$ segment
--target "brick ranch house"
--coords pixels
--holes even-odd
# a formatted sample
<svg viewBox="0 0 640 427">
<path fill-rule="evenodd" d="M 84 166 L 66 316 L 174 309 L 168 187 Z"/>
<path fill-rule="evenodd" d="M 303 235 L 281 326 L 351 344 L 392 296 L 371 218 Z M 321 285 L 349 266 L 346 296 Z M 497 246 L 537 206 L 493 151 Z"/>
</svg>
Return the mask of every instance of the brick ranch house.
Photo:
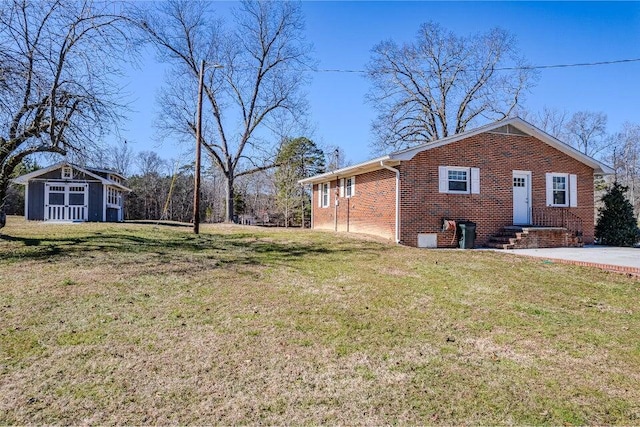
<svg viewBox="0 0 640 427">
<path fill-rule="evenodd" d="M 475 246 L 492 246 L 502 248 L 578 246 L 594 240 L 594 176 L 614 173 L 611 168 L 585 155 L 521 119 L 516 117 L 502 120 L 459 134 L 393 153 L 355 165 L 301 180 L 300 184 L 313 185 L 312 228 L 319 229 L 370 234 L 392 239 L 401 244 L 420 247 L 457 247 L 460 234 L 459 221 L 476 222 Z"/>
</svg>

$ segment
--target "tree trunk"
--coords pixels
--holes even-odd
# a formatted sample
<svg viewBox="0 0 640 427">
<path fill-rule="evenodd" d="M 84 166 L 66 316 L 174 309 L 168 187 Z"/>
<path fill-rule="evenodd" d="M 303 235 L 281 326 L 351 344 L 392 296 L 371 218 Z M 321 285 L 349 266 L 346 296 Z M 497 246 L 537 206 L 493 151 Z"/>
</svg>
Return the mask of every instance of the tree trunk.
<svg viewBox="0 0 640 427">
<path fill-rule="evenodd" d="M 8 177 L 0 177 L 0 213 L 4 213 L 4 209 L 8 190 L 9 185 L 9 181 Z"/>
<path fill-rule="evenodd" d="M 227 200 L 225 218 L 225 223 L 232 223 L 234 218 L 234 174 L 233 170 L 229 170 L 231 171 L 225 172 L 226 182 L 226 196 Z"/>
</svg>

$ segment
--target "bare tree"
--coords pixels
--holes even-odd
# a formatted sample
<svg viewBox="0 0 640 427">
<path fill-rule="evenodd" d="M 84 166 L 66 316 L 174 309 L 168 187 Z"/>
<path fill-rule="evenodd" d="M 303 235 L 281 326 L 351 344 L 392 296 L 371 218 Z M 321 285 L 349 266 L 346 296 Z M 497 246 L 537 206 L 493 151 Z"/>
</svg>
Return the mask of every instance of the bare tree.
<svg viewBox="0 0 640 427">
<path fill-rule="evenodd" d="M 545 106 L 541 112 L 533 113 L 525 110 L 518 112 L 519 116 L 549 134 L 562 141 L 566 140 L 566 136 L 567 112 Z"/>
<path fill-rule="evenodd" d="M 531 68 L 527 68 L 519 54 L 514 37 L 504 30 L 497 28 L 469 37 L 459 36 L 435 23 L 429 21 L 420 27 L 415 42 L 399 45 L 391 40 L 381 42 L 373 48 L 372 58 L 367 67 L 368 76 L 373 85 L 367 97 L 380 113 L 372 126 L 377 139 L 373 148 L 378 152 L 404 148 L 464 131 L 469 124 L 477 120 L 495 120 L 509 116 L 522 99 L 525 92 L 533 84 L 535 73 Z"/>
<path fill-rule="evenodd" d="M 24 0 L 0 1 L 0 212 L 3 207 L 11 173 L 22 160 L 35 153 L 55 153 L 64 155 L 70 152 L 83 152 L 91 147 L 109 127 L 118 121 L 117 102 L 120 92 L 112 78 L 117 72 L 117 66 L 128 39 L 124 19 L 117 13 L 118 5 L 108 2 L 49 0 L 34 1 Z"/>
<path fill-rule="evenodd" d="M 304 81 L 309 49 L 303 38 L 303 21 L 299 4 L 291 2 L 245 1 L 234 12 L 234 28 L 228 28 L 212 18 L 211 2 L 176 1 L 161 4 L 154 9 L 141 12 L 140 26 L 157 48 L 161 59 L 173 65 L 172 81 L 162 97 L 163 103 L 168 107 L 163 119 L 168 129 L 190 138 L 195 136 L 195 102 L 196 84 L 201 59 L 212 67 L 206 69 L 204 79 L 204 107 L 203 146 L 225 177 L 227 206 L 226 221 L 232 221 L 234 214 L 234 182 L 237 177 L 272 167 L 273 163 L 264 165 L 256 162 L 272 145 L 269 141 L 279 141 L 279 137 L 268 139 L 281 126 L 283 121 L 298 119 L 307 109 L 299 90 Z"/>
<path fill-rule="evenodd" d="M 141 151 L 134 160 L 139 173 L 129 177 L 127 185 L 134 191 L 127 196 L 126 211 L 126 217 L 129 219 L 160 219 L 164 213 L 164 208 L 170 200 L 172 183 L 179 173 L 179 170 L 171 170 L 167 161 L 163 159 L 154 151 Z M 192 186 L 188 189 L 192 190 Z"/>
<path fill-rule="evenodd" d="M 607 116 L 604 112 L 578 111 L 572 115 L 571 119 L 566 123 L 565 128 L 567 142 L 580 151 L 588 156 L 593 157 L 604 154 L 603 151 L 609 147 L 610 143 L 606 133 L 607 123 Z"/>
<path fill-rule="evenodd" d="M 109 164 L 106 168 L 112 169 L 120 173 L 126 177 L 131 175 L 131 168 L 134 161 L 134 154 L 130 144 L 128 144 L 126 140 L 122 140 L 122 141 L 110 148 Z"/>
<path fill-rule="evenodd" d="M 204 215 L 205 221 L 215 223 L 224 221 L 225 211 L 226 213 L 225 204 L 226 198 L 221 184 L 225 181 L 224 177 L 219 168 L 213 167 L 206 171 L 204 174 L 202 182 L 202 204 L 204 208 Z"/>
<path fill-rule="evenodd" d="M 343 148 L 337 145 L 328 145 L 322 148 L 322 150 L 325 154 L 325 162 L 327 171 L 332 171 L 346 167 L 351 165 L 351 161 L 347 159 L 346 154 Z"/>
<path fill-rule="evenodd" d="M 612 143 L 615 148 L 609 155 L 606 160 L 613 165 L 616 172 L 615 180 L 620 182 L 625 186 L 629 188 L 628 195 L 636 216 L 640 215 L 640 125 L 627 122 L 624 123 L 621 131 L 612 135 Z"/>
<path fill-rule="evenodd" d="M 168 169 L 168 163 L 163 159 L 154 151 L 143 151 L 138 154 L 136 160 L 136 164 L 142 176 L 143 175 L 161 175 L 167 173 Z"/>
</svg>

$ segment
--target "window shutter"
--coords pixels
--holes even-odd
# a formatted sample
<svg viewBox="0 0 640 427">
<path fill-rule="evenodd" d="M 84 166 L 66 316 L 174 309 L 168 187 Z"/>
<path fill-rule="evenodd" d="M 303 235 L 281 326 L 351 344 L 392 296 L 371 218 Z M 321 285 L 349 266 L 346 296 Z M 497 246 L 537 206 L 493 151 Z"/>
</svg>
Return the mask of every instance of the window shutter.
<svg viewBox="0 0 640 427">
<path fill-rule="evenodd" d="M 550 173 L 546 173 L 546 205 L 550 207 L 553 203 L 553 180 L 552 176 L 554 176 Z"/>
<path fill-rule="evenodd" d="M 345 179 L 343 178 L 339 180 L 341 181 L 340 182 L 339 197 L 344 197 L 345 195 Z"/>
<path fill-rule="evenodd" d="M 322 184 L 318 184 L 317 186 L 318 190 L 318 207 L 322 207 Z"/>
<path fill-rule="evenodd" d="M 439 192 L 442 193 L 447 193 L 448 191 L 448 183 L 447 168 L 444 166 L 439 166 L 438 171 L 439 169 Z"/>
<path fill-rule="evenodd" d="M 570 207 L 577 207 L 577 175 L 573 174 L 569 174 L 569 193 Z"/>
<path fill-rule="evenodd" d="M 474 194 L 480 194 L 480 183 L 479 168 L 471 168 L 471 193 Z"/>
<path fill-rule="evenodd" d="M 354 175 L 351 179 L 351 196 L 354 196 L 355 194 L 355 177 Z"/>
</svg>

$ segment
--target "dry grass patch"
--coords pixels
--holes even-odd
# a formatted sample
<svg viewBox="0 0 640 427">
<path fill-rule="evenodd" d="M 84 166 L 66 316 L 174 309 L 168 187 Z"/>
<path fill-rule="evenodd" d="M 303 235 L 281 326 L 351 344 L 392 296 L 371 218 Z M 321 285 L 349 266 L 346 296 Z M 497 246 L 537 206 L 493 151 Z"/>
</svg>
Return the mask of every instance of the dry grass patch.
<svg viewBox="0 0 640 427">
<path fill-rule="evenodd" d="M 553 264 L 485 251 L 428 251 L 394 246 L 374 239 L 298 230 L 275 230 L 233 226 L 204 226 L 200 236 L 191 235 L 188 227 L 141 224 L 98 224 L 58 225 L 31 223 L 11 217 L 0 239 L 0 424 L 471 424 L 638 424 L 640 420 L 640 281 L 590 268 Z"/>
</svg>

